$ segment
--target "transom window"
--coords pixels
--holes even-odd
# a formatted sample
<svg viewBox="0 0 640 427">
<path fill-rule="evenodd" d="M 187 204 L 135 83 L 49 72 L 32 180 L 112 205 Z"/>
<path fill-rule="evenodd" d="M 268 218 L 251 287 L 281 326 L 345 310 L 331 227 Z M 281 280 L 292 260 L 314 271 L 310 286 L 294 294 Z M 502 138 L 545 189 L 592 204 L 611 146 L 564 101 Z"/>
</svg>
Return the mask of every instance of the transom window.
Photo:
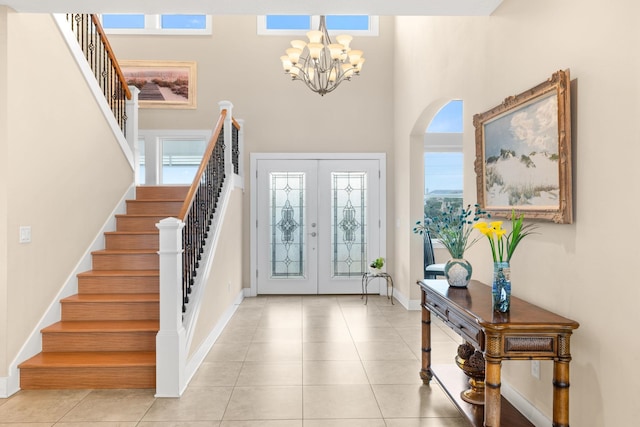
<svg viewBox="0 0 640 427">
<path fill-rule="evenodd" d="M 258 17 L 258 35 L 304 35 L 307 31 L 318 28 L 320 17 L 319 15 L 264 15 Z M 326 24 L 327 28 L 330 33 L 337 32 L 341 33 L 365 36 L 378 36 L 378 17 L 363 15 L 326 15 Z"/>
<path fill-rule="evenodd" d="M 450 206 L 461 207 L 463 202 L 463 171 L 462 132 L 463 128 L 462 115 L 463 104 L 461 100 L 453 100 L 440 109 L 430 124 L 425 135 L 424 149 L 425 177 L 424 210 L 425 217 L 432 217 L 436 215 L 444 208 Z"/>
<path fill-rule="evenodd" d="M 205 35 L 211 34 L 211 17 L 207 15 L 179 14 L 151 15 L 137 14 L 101 14 L 101 20 L 102 26 L 108 34 L 143 34 L 148 35 L 152 34 L 161 35 L 196 35 L 200 34 Z"/>
</svg>

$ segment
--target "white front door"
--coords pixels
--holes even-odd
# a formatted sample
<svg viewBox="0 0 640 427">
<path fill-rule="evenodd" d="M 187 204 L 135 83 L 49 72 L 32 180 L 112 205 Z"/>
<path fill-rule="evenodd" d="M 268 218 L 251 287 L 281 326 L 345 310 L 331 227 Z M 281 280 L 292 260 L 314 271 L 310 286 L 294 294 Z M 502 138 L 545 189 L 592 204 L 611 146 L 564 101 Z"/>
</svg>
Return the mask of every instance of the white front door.
<svg viewBox="0 0 640 427">
<path fill-rule="evenodd" d="M 380 222 L 380 160 L 261 160 L 257 160 L 257 215 L 257 294 L 338 294 L 361 293 L 361 275 L 367 271 L 369 262 L 381 255 Z M 380 292 L 372 286 L 368 292 Z"/>
</svg>

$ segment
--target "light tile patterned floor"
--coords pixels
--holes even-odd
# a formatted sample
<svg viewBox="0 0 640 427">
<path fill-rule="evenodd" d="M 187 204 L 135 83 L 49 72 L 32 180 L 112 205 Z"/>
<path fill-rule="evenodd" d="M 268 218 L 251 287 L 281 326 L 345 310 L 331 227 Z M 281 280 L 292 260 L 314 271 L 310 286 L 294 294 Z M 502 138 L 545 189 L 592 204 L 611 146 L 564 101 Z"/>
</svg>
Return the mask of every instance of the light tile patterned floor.
<svg viewBox="0 0 640 427">
<path fill-rule="evenodd" d="M 366 307 L 358 296 L 270 296 L 245 299 L 217 341 L 182 397 L 178 399 L 155 399 L 152 390 L 106 390 L 22 391 L 7 399 L 0 399 L 0 426 L 143 427 L 467 427 L 466 423 L 437 384 L 423 386 L 419 378 L 420 360 L 420 311 L 406 311 L 400 304 L 391 305 L 386 297 L 370 297 Z M 434 363 L 452 362 L 459 339 L 436 321 L 432 333 Z"/>
</svg>

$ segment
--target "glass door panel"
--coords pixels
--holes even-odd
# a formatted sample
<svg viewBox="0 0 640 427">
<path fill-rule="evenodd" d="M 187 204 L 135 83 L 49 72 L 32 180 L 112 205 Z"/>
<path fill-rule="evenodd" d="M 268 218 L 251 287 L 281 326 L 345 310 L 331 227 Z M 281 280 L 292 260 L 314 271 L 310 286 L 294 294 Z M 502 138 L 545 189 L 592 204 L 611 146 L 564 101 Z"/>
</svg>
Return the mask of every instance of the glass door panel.
<svg viewBox="0 0 640 427">
<path fill-rule="evenodd" d="M 256 190 L 258 194 L 257 219 L 257 294 L 313 294 L 320 293 L 357 294 L 361 292 L 361 276 L 367 271 L 370 260 L 380 257 L 379 160 L 258 160 Z M 373 282 L 368 291 L 378 292 Z"/>
</svg>

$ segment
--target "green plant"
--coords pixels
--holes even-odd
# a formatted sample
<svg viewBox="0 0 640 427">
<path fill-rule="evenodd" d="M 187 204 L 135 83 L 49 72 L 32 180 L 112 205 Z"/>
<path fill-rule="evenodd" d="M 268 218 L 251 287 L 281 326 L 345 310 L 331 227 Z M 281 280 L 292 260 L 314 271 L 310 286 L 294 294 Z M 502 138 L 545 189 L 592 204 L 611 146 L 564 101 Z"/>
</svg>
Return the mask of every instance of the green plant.
<svg viewBox="0 0 640 427">
<path fill-rule="evenodd" d="M 473 226 L 489 239 L 494 262 L 509 262 L 513 255 L 516 248 L 522 239 L 528 235 L 533 233 L 537 225 L 535 224 L 523 224 L 524 214 L 516 215 L 515 210 L 512 210 L 511 220 L 512 226 L 511 232 L 507 234 L 505 229 L 502 228 L 503 221 L 495 221 L 488 224 L 485 222 L 479 222 Z"/>
<path fill-rule="evenodd" d="M 384 266 L 385 259 L 381 257 L 377 257 L 373 262 L 371 262 L 370 266 L 371 268 L 380 269 Z"/>
<path fill-rule="evenodd" d="M 466 208 L 462 207 L 456 208 L 452 206 L 444 206 L 441 213 L 430 218 L 425 218 L 424 221 L 417 221 L 413 231 L 414 233 L 422 235 L 427 232 L 439 239 L 449 252 L 453 258 L 463 258 L 464 252 L 481 238 L 469 239 L 473 224 L 483 217 L 491 217 L 487 212 L 482 210 L 478 204 L 475 204 L 473 210 L 469 204 Z"/>
</svg>

